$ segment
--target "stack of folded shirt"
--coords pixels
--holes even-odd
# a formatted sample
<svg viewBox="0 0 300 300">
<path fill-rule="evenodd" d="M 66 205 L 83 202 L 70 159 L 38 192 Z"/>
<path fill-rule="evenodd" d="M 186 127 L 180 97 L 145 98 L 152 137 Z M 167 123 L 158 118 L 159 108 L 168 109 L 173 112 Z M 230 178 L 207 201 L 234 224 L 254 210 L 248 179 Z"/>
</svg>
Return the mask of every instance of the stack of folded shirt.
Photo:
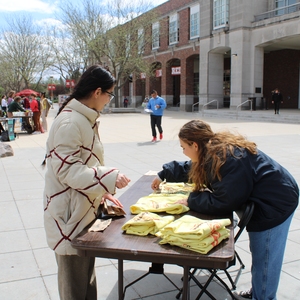
<svg viewBox="0 0 300 300">
<path fill-rule="evenodd" d="M 141 197 L 137 202 L 137 203 L 131 206 L 130 210 L 132 214 L 138 214 L 141 212 L 165 212 L 171 214 L 180 214 L 188 211 L 189 209 L 187 206 L 177 203 L 180 200 L 187 197 L 186 195 L 178 194 L 157 194 L 153 193 L 148 196 Z"/>
<path fill-rule="evenodd" d="M 143 236 L 150 234 L 154 235 L 162 228 L 173 221 L 174 221 L 174 217 L 172 216 L 167 216 L 163 217 L 153 213 L 147 212 L 143 212 L 128 221 L 122 226 L 122 230 L 126 232 L 127 234 L 131 234 Z"/>
<path fill-rule="evenodd" d="M 192 216 L 186 215 L 167 225 L 159 231 L 156 235 L 163 239 L 158 243 L 163 244 L 168 243 L 174 245 L 204 254 L 207 254 L 211 249 L 217 245 L 223 240 L 229 237 L 230 231 L 224 227 L 231 224 L 230 219 L 204 220 L 197 218 Z"/>
</svg>

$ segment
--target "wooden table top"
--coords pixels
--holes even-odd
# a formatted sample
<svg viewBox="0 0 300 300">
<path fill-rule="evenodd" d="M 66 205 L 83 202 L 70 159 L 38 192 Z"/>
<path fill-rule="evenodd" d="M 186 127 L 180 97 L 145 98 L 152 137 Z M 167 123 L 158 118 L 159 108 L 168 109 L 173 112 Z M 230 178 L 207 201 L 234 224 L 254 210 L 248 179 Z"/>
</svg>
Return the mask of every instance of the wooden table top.
<svg viewBox="0 0 300 300">
<path fill-rule="evenodd" d="M 102 232 L 88 232 L 85 230 L 74 239 L 72 241 L 72 246 L 78 250 L 79 255 L 139 261 L 158 263 L 165 263 L 207 268 L 226 268 L 231 260 L 234 258 L 234 248 L 233 225 L 228 226 L 231 232 L 230 238 L 223 241 L 217 246 L 212 249 L 209 253 L 204 255 L 199 253 L 168 244 L 160 245 L 159 242 L 160 238 L 150 235 L 143 237 L 142 236 L 130 235 L 123 233 L 122 228 L 123 224 L 135 216 L 130 213 L 130 206 L 136 203 L 138 199 L 152 193 L 151 184 L 154 176 L 144 175 L 118 199 L 123 203 L 127 216 L 113 219 L 110 225 Z M 209 216 L 190 211 L 186 213 L 204 219 L 213 219 L 218 217 L 213 215 Z M 176 219 L 183 215 L 175 215 Z M 233 218 L 228 215 L 223 218 Z"/>
</svg>

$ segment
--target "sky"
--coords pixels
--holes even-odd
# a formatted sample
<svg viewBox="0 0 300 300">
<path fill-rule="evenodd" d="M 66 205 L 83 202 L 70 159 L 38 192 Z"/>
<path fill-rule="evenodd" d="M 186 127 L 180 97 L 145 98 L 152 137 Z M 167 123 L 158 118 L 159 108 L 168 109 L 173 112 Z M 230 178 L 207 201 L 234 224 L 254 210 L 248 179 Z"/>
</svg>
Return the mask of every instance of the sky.
<svg viewBox="0 0 300 300">
<path fill-rule="evenodd" d="M 12 18 L 16 15 L 25 14 L 29 14 L 32 18 L 32 19 L 38 23 L 44 23 L 53 24 L 57 23 L 57 17 L 59 10 L 59 5 L 65 0 L 0 0 L 0 30 L 4 29 L 7 25 L 7 18 Z M 168 1 L 169 0 L 150 0 L 154 7 Z M 74 6 L 79 4 L 82 0 L 71 0 Z M 109 1 L 107 0 L 99 0 L 99 2 Z M 139 2 L 135 0 L 130 1 L 134 1 Z"/>
</svg>

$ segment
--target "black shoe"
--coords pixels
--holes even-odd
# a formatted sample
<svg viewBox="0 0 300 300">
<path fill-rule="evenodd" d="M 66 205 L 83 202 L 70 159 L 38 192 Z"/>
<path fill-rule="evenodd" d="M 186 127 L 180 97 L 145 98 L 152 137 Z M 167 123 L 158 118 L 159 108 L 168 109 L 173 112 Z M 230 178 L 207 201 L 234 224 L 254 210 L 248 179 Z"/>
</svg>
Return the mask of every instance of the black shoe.
<svg viewBox="0 0 300 300">
<path fill-rule="evenodd" d="M 248 299 L 252 299 L 252 287 L 250 290 L 246 291 L 242 291 L 238 293 L 237 292 L 233 292 L 233 293 L 235 297 L 235 299 L 240 300 Z"/>
</svg>

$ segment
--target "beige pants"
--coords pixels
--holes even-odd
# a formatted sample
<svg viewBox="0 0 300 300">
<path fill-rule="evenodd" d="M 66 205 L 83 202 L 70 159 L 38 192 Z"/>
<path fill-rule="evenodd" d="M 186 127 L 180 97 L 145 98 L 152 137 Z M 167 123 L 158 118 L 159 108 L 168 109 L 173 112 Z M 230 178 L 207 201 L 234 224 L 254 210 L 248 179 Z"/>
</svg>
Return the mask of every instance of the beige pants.
<svg viewBox="0 0 300 300">
<path fill-rule="evenodd" d="M 45 131 L 49 130 L 47 128 L 47 123 L 46 110 L 42 110 L 41 117 L 42 122 L 42 126 L 44 130 Z"/>
<path fill-rule="evenodd" d="M 58 267 L 58 284 L 60 299 L 63 300 L 97 300 L 97 288 L 95 271 L 94 267 L 95 261 L 95 257 L 82 257 L 75 255 L 61 255 L 55 254 Z"/>
</svg>

